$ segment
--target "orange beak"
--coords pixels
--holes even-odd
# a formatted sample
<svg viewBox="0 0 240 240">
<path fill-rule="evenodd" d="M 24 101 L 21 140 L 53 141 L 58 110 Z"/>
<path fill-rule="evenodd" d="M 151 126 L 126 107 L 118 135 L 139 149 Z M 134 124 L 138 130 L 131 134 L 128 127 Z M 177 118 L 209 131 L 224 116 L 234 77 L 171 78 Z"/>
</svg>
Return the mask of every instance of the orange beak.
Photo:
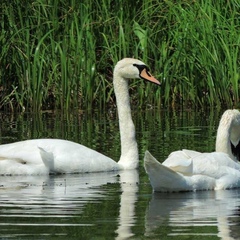
<svg viewBox="0 0 240 240">
<path fill-rule="evenodd" d="M 141 72 L 140 75 L 140 77 L 144 79 L 154 83 L 158 85 L 162 85 L 161 84 L 155 77 L 150 74 L 151 73 L 147 71 L 145 67 Z"/>
</svg>

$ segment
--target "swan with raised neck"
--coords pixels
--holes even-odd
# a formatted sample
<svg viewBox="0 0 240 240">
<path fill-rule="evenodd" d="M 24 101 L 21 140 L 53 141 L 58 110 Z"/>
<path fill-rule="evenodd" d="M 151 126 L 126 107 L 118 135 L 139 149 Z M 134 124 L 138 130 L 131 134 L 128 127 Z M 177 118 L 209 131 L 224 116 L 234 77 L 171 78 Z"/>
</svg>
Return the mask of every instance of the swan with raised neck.
<svg viewBox="0 0 240 240">
<path fill-rule="evenodd" d="M 141 61 L 131 58 L 126 58 L 119 61 L 114 68 L 113 81 L 117 104 L 119 119 L 119 124 L 121 140 L 121 156 L 118 162 L 94 150 L 74 142 L 58 139 L 35 139 L 12 143 L 8 144 L 0 145 L 0 175 L 22 175 L 20 174 L 30 175 L 56 173 L 72 173 L 95 172 L 111 171 L 125 169 L 134 169 L 138 167 L 139 160 L 138 157 L 138 149 L 135 134 L 135 128 L 132 120 L 128 87 L 128 83 L 129 79 L 143 79 L 159 85 L 159 81 L 151 75 L 147 66 Z"/>
<path fill-rule="evenodd" d="M 129 95 L 129 90 L 128 83 L 129 79 L 141 78 L 155 83 L 160 84 L 149 72 L 149 71 L 145 64 L 141 61 L 134 59 L 129 58 L 125 58 L 117 63 L 114 70 L 113 78 L 113 82 L 114 88 L 117 104 L 119 123 L 121 142 L 121 155 L 120 159 L 118 163 L 122 168 L 127 169 L 134 169 L 138 167 L 139 161 L 138 147 L 135 135 L 135 127 L 132 119 Z"/>
<path fill-rule="evenodd" d="M 216 143 L 216 152 L 205 153 L 189 150 L 180 150 L 171 153 L 163 163 L 158 162 L 147 150 L 144 159 L 144 166 L 147 174 L 148 174 L 153 190 L 162 192 L 185 191 L 208 190 L 214 190 L 235 188 L 240 186 L 240 165 L 239 161 L 240 151 L 240 146 L 239 142 L 240 138 L 240 112 L 235 109 L 231 110 L 229 109 L 224 112 L 221 118 L 217 132 Z"/>
</svg>

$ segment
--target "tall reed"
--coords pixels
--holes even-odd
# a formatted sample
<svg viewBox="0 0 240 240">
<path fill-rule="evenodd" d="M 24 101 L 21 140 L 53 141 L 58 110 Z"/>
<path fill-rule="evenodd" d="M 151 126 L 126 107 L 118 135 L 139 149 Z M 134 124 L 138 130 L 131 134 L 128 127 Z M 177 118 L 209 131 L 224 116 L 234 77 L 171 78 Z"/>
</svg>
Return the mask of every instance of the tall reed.
<svg viewBox="0 0 240 240">
<path fill-rule="evenodd" d="M 141 1 L 133 2 L 121 0 L 117 2 L 110 0 L 103 1 L 51 0 L 24 1 L 16 0 L 9 1 L 3 0 L 1 5 L 0 54 L 0 108 L 4 109 L 37 111 L 43 109 L 57 109 L 68 110 L 72 108 L 86 109 L 94 106 L 101 107 L 112 104 L 114 97 L 112 86 L 112 77 L 113 65 L 120 59 L 124 57 L 133 57 L 141 59 L 149 65 L 152 73 L 163 82 L 161 88 L 148 84 L 144 84 L 137 81 L 131 82 L 130 87 L 138 95 L 132 95 L 133 102 L 140 107 L 147 105 L 162 107 L 173 107 L 180 106 L 193 108 L 198 107 L 228 107 L 237 106 L 239 99 L 239 76 L 240 56 L 239 49 L 240 37 L 239 33 L 240 27 L 239 19 L 240 5 L 237 0 L 227 2 L 210 0 L 204 1 Z"/>
</svg>

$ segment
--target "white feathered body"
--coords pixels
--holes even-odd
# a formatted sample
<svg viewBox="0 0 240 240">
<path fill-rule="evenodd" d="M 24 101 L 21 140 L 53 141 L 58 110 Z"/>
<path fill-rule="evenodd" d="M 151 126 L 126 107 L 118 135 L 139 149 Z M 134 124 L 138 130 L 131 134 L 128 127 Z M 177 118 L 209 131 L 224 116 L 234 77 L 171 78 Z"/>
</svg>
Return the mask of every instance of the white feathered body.
<svg viewBox="0 0 240 240">
<path fill-rule="evenodd" d="M 237 110 L 226 110 L 221 118 L 217 133 L 216 144 L 216 152 L 208 153 L 203 153 L 190 150 L 181 150 L 172 152 L 166 160 L 162 164 L 155 159 L 147 150 L 145 154 L 144 161 L 145 169 L 149 177 L 153 190 L 161 192 L 170 191 L 168 192 L 179 191 L 213 190 L 236 188 L 240 186 L 240 165 L 239 161 L 240 151 L 239 147 L 240 133 L 240 112 Z"/>
<path fill-rule="evenodd" d="M 141 78 L 159 85 L 161 83 L 150 74 L 146 65 L 142 62 L 136 59 L 126 58 L 119 61 L 114 68 L 113 84 L 116 97 L 118 112 L 121 141 L 121 155 L 120 160 L 116 162 L 110 158 L 98 152 L 77 143 L 58 139 L 45 139 L 29 140 L 2 145 L 0 145 L 0 175 L 30 175 L 56 173 L 74 173 L 97 172 L 102 172 L 126 169 L 136 169 L 139 163 L 138 148 L 135 136 L 135 128 L 132 120 L 128 87 L 128 83 L 129 79 Z"/>
<path fill-rule="evenodd" d="M 154 191 L 159 192 L 191 191 L 202 190 L 215 190 L 235 188 L 240 187 L 240 164 L 230 158 L 227 154 L 218 152 L 206 153 L 200 153 L 193 151 L 184 150 L 180 151 L 177 151 L 170 154 L 169 158 L 161 164 L 147 151 L 145 155 L 145 167 Z"/>
<path fill-rule="evenodd" d="M 110 158 L 98 152 L 77 143 L 69 141 L 57 139 L 37 139 L 35 140 L 27 140 L 10 144 L 0 145 L 0 175 L 19 175 L 23 174 L 28 175 L 39 175 L 53 173 L 74 173 L 112 171 L 121 169 L 120 165 Z"/>
</svg>

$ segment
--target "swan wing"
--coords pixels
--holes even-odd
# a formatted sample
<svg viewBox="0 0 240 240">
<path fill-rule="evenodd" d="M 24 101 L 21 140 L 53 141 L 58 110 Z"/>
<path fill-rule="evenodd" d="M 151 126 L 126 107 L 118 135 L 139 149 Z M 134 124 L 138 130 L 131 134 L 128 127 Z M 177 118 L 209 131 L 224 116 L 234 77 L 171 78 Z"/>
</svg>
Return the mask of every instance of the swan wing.
<svg viewBox="0 0 240 240">
<path fill-rule="evenodd" d="M 204 190 L 213 189 L 217 190 L 222 189 L 228 189 L 233 188 L 240 187 L 240 164 L 230 158 L 228 154 L 220 152 L 204 153 L 196 152 L 194 151 L 185 150 L 181 151 L 173 152 L 167 160 L 169 166 L 173 165 L 179 162 L 178 166 L 174 168 L 170 167 L 180 173 L 182 173 L 186 176 L 185 179 L 192 187 L 193 190 Z M 190 168 L 185 168 L 180 166 L 184 166 L 185 161 L 191 161 L 191 171 L 185 172 L 182 170 L 190 170 Z M 184 160 L 184 156 L 186 157 Z M 188 188 L 185 189 L 188 190 Z"/>
<path fill-rule="evenodd" d="M 216 190 L 236 188 L 240 187 L 240 164 L 237 162 L 231 159 L 228 154 L 223 153 L 219 152 L 214 152 L 210 153 L 204 153 L 193 160 L 193 173 L 194 175 L 198 175 L 200 174 L 205 177 L 205 178 L 210 177 L 215 180 L 215 184 L 214 189 Z"/>
<path fill-rule="evenodd" d="M 165 166 L 159 162 L 151 155 L 149 151 L 145 151 L 144 162 L 144 166 L 147 174 L 148 174 L 151 185 L 154 191 L 158 191 L 162 192 L 169 191 L 180 191 L 184 189 L 189 189 L 189 185 L 187 181 L 185 179 L 183 175 L 176 172 L 167 166 Z"/>
<path fill-rule="evenodd" d="M 193 175 L 200 174 L 208 176 L 211 176 L 217 179 L 227 174 L 235 174 L 235 172 L 239 172 L 240 174 L 240 166 L 239 162 L 237 162 L 231 159 L 228 154 L 227 154 L 220 152 L 214 152 L 210 153 L 203 153 L 192 159 L 193 163 Z"/>
<path fill-rule="evenodd" d="M 163 162 L 163 165 L 166 166 L 176 172 L 183 173 L 181 174 L 187 175 L 191 175 L 193 166 L 192 163 L 192 158 L 199 156 L 201 153 L 195 151 L 189 150 L 184 149 L 184 150 L 175 151 L 171 153 L 167 159 Z"/>
<path fill-rule="evenodd" d="M 24 141 L 7 144 L 0 145 L 0 162 L 4 160 L 12 160 L 17 162 L 21 162 L 25 164 L 41 164 L 42 162 L 38 147 L 34 140 L 30 141 Z"/>
<path fill-rule="evenodd" d="M 50 174 L 48 169 L 43 162 L 37 145 L 34 141 L 22 141 L 8 144 L 0 145 L 0 175 L 41 175 Z"/>
<path fill-rule="evenodd" d="M 47 167 L 49 168 L 50 172 L 59 173 L 78 173 L 93 172 L 112 171 L 122 169 L 115 161 L 108 157 L 98 152 L 83 145 L 73 142 L 64 140 L 56 139 L 47 139 L 44 141 L 38 141 L 38 148 L 39 148 L 42 160 Z"/>
<path fill-rule="evenodd" d="M 169 192 L 190 191 L 201 190 L 214 189 L 216 183 L 215 179 L 207 176 L 200 175 L 186 176 L 180 173 L 176 172 L 167 166 L 165 166 L 159 162 L 146 150 L 144 158 L 144 166 L 149 178 L 153 191 L 158 192 Z"/>
</svg>

